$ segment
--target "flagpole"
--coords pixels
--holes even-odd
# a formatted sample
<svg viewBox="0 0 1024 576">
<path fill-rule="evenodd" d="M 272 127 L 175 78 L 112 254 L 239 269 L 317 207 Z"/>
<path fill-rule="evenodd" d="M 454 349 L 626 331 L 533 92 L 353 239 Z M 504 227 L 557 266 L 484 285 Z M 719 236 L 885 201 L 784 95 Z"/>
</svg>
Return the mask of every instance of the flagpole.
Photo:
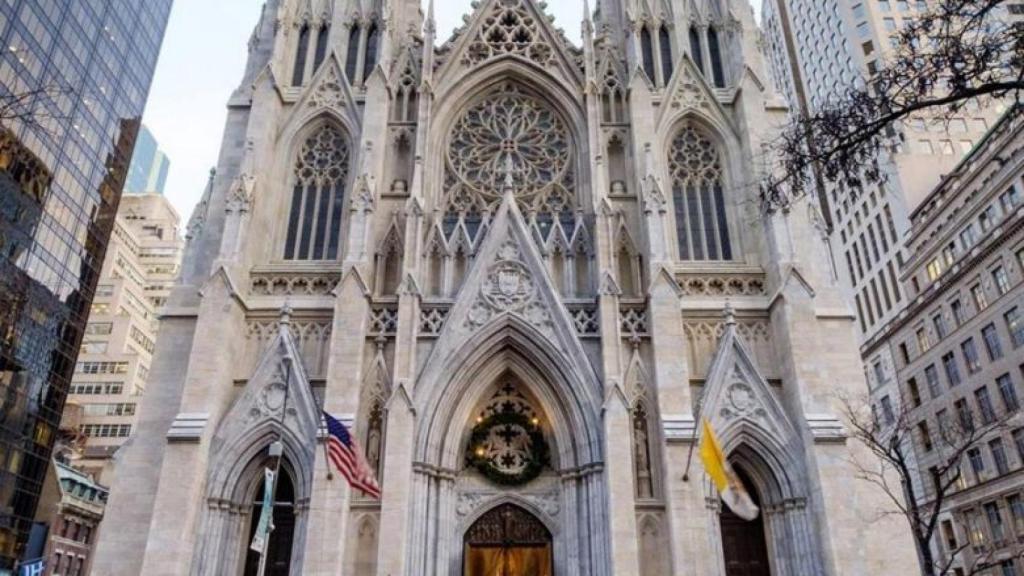
<svg viewBox="0 0 1024 576">
<path fill-rule="evenodd" d="M 695 421 L 692 441 L 691 441 L 689 449 L 686 467 L 682 478 L 683 482 L 689 482 L 689 473 L 691 469 L 692 459 L 695 447 L 697 443 L 697 425 Z"/>
<path fill-rule="evenodd" d="M 320 409 L 317 437 L 316 441 L 321 443 L 323 449 L 328 480 L 333 481 L 333 474 L 328 449 L 326 436 L 320 437 L 325 429 L 325 423 L 324 418 L 326 399 L 326 388 L 324 391 L 324 398 L 319 407 Z"/>
<path fill-rule="evenodd" d="M 280 426 L 277 435 L 277 439 L 269 448 L 270 456 L 276 458 L 271 487 L 271 496 L 270 503 L 271 507 L 270 516 L 271 520 L 267 537 L 264 542 L 259 565 L 258 576 L 265 576 L 268 557 L 268 551 L 271 535 L 274 529 L 273 520 L 273 514 L 276 503 L 276 493 L 283 456 L 283 432 L 288 406 L 290 388 L 291 368 L 293 359 L 287 351 L 283 359 L 285 370 L 285 386 L 283 403 L 279 421 Z"/>
</svg>

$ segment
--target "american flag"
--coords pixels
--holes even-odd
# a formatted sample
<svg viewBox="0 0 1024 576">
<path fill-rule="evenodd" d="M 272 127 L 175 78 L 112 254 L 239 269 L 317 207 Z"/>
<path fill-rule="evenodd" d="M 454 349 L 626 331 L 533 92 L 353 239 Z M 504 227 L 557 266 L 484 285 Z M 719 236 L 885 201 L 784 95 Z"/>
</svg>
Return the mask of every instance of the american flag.
<svg viewBox="0 0 1024 576">
<path fill-rule="evenodd" d="M 359 445 L 343 424 L 325 411 L 324 416 L 327 426 L 328 435 L 327 442 L 327 455 L 331 462 L 347 480 L 351 486 L 376 499 L 381 499 L 381 491 L 373 470 L 370 467 Z"/>
</svg>

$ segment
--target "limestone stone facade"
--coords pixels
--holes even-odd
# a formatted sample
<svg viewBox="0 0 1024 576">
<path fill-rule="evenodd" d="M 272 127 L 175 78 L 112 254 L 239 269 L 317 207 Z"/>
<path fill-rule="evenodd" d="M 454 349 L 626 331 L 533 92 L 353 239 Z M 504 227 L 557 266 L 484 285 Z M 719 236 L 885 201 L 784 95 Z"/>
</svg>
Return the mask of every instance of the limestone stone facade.
<svg viewBox="0 0 1024 576">
<path fill-rule="evenodd" d="M 845 433 L 839 397 L 865 389 L 852 314 L 842 299 L 812 212 L 804 205 L 771 218 L 761 215 L 755 198 L 767 143 L 787 112 L 766 75 L 753 16 L 745 1 L 602 2 L 586 12 L 581 47 L 566 39 L 534 0 L 480 0 L 455 36 L 439 44 L 432 15 L 415 1 L 268 0 L 253 35 L 244 80 L 231 100 L 219 167 L 190 223 L 182 278 L 167 305 L 136 434 L 120 457 L 103 535 L 95 565 L 97 575 L 254 574 L 247 548 L 257 492 L 271 441 L 282 440 L 289 492 L 275 538 L 292 537 L 271 563 L 272 574 L 413 576 L 462 574 L 474 544 L 507 537 L 496 514 L 519 515 L 517 541 L 547 546 L 552 574 L 574 576 L 765 573 L 782 576 L 912 573 L 916 564 L 908 532 L 898 518 L 884 517 L 885 497 L 854 477 L 851 459 L 868 457 Z M 702 418 L 708 418 L 763 508 L 755 529 L 732 522 L 691 451 Z M 382 481 L 383 501 L 370 500 L 329 475 L 317 431 L 320 407 L 350 423 Z M 512 424 L 483 440 L 480 427 L 495 418 Z M 471 464 L 494 453 L 489 472 Z"/>
</svg>

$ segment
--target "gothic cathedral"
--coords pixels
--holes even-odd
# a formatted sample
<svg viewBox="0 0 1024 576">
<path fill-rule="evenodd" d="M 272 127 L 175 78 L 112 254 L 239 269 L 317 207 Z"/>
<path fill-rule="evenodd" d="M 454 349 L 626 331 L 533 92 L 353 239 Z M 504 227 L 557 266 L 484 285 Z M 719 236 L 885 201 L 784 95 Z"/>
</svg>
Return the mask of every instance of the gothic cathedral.
<svg viewBox="0 0 1024 576">
<path fill-rule="evenodd" d="M 555 27 L 542 1 L 479 0 L 453 37 L 437 39 L 432 6 L 422 10 L 419 0 L 267 0 L 250 42 L 245 78 L 231 98 L 219 164 L 189 224 L 183 275 L 167 305 L 135 437 L 121 454 L 93 574 L 107 576 L 256 576 L 261 558 L 250 550 L 273 441 L 284 443 L 265 573 L 274 576 L 856 576 L 914 573 L 917 560 L 902 518 L 887 516 L 883 493 L 855 477 L 854 461 L 871 456 L 847 436 L 841 398 L 866 392 L 851 312 L 839 295 L 818 218 L 808 203 L 771 217 L 761 214 L 757 194 L 770 139 L 788 115 L 763 62 L 759 32 L 747 0 L 601 0 L 584 10 L 583 38 L 576 44 Z M 752 523 L 726 509 L 691 450 L 706 418 L 762 511 Z M 348 423 L 381 481 L 381 501 L 351 489 L 324 459 L 321 409 Z"/>
</svg>

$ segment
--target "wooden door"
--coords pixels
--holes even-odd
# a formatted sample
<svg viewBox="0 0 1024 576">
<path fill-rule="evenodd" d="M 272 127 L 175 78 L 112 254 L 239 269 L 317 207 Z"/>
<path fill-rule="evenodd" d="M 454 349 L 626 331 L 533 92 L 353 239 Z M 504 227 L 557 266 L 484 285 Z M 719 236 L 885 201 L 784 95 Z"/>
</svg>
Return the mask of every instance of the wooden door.
<svg viewBox="0 0 1024 576">
<path fill-rule="evenodd" d="M 723 503 L 723 509 L 720 517 L 724 558 L 726 570 L 726 576 L 771 576 L 763 520 L 761 515 L 753 521 L 748 522 L 735 515 Z"/>
</svg>

